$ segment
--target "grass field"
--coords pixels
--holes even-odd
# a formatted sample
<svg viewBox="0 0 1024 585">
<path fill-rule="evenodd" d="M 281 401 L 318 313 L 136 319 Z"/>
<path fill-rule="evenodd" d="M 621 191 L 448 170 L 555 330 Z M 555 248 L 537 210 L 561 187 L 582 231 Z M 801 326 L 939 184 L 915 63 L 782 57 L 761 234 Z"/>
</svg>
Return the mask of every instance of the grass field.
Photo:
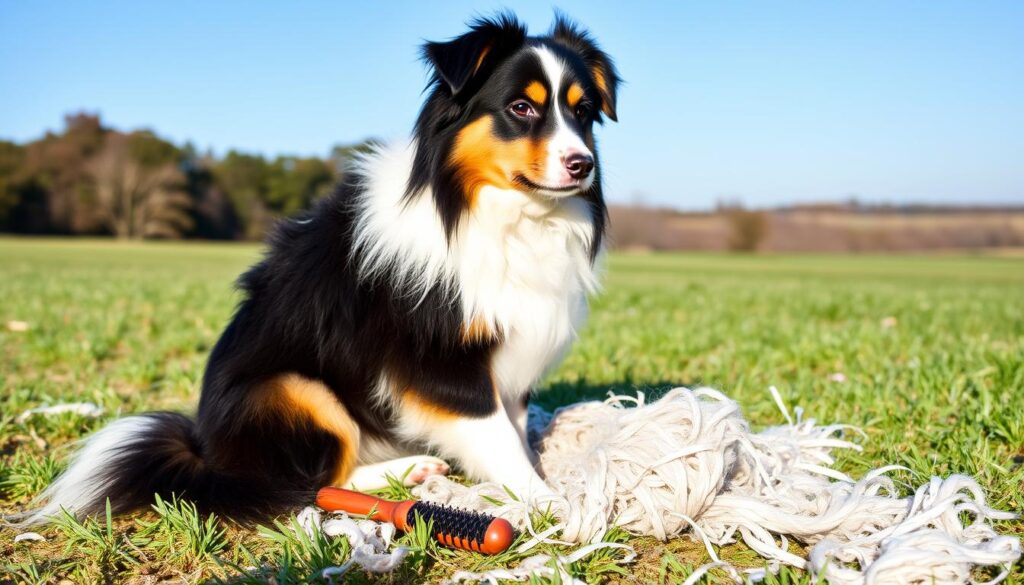
<svg viewBox="0 0 1024 585">
<path fill-rule="evenodd" d="M 913 470 L 898 477 L 914 484 L 933 474 L 966 473 L 977 476 L 998 508 L 1024 511 L 1024 259 L 950 256 L 888 257 L 651 255 L 610 257 L 606 291 L 594 301 L 591 321 L 570 355 L 537 399 L 547 408 L 616 391 L 699 384 L 716 386 L 737 399 L 757 426 L 781 421 L 766 388 L 776 384 L 791 405 L 800 405 L 818 421 L 855 423 L 868 433 L 864 453 L 842 455 L 839 467 L 855 475 L 877 465 L 895 463 Z M 0 513 L 18 511 L 59 471 L 68 452 L 64 447 L 117 415 L 155 409 L 194 409 L 205 358 L 237 300 L 231 282 L 260 252 L 254 245 L 120 244 L 100 241 L 0 239 Z M 161 509 L 126 518 L 66 521 L 42 531 L 48 541 L 14 543 L 15 530 L 0 529 L 0 582 L 190 582 L 238 576 L 244 567 L 260 567 L 241 582 L 307 582 L 322 566 L 343 562 L 348 550 L 345 541 L 300 540 L 287 527 L 288 517 L 262 530 L 243 530 L 222 521 L 199 518 L 184 504 L 167 502 Z M 598 557 L 574 566 L 581 578 L 673 583 L 705 560 L 705 553 L 686 538 L 664 544 L 646 538 L 628 538 L 641 554 L 624 576 Z M 485 567 L 488 559 L 440 550 L 411 536 L 406 543 L 422 548 L 386 583 L 443 579 L 455 569 Z M 98 420 L 71 414 L 15 420 L 26 408 L 68 401 L 92 401 L 107 409 Z M 756 557 L 738 545 L 723 553 L 740 564 L 757 565 Z M 1008 522 L 1001 529 L 1024 536 L 1024 522 Z M 1009 582 L 1024 583 L 1020 566 Z M 804 581 L 798 573 L 787 573 L 782 580 Z"/>
</svg>

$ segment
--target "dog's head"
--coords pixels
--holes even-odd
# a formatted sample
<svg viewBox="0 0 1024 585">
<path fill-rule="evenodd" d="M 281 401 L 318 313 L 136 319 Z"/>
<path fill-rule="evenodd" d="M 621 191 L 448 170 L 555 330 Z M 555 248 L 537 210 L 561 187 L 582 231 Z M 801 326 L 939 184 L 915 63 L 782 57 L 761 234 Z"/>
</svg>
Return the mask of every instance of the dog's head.
<svg viewBox="0 0 1024 585">
<path fill-rule="evenodd" d="M 409 187 L 412 193 L 431 186 L 447 228 L 453 230 L 460 214 L 474 205 L 485 187 L 523 192 L 532 197 L 552 201 L 569 197 L 580 197 L 603 206 L 600 189 L 600 171 L 592 126 L 606 117 L 616 121 L 616 91 L 620 80 L 611 59 L 598 47 L 589 34 L 559 15 L 549 35 L 530 37 L 514 16 L 502 15 L 496 18 L 476 20 L 467 33 L 447 42 L 429 42 L 423 48 L 424 59 L 434 68 L 428 98 L 416 125 L 417 156 Z"/>
</svg>

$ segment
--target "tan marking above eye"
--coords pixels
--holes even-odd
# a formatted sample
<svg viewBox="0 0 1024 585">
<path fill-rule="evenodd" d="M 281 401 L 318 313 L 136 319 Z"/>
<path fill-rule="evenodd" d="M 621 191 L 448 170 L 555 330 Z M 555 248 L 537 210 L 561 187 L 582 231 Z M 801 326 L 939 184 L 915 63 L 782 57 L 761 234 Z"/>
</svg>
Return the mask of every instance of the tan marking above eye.
<svg viewBox="0 0 1024 585">
<path fill-rule="evenodd" d="M 582 87 L 577 82 L 573 82 L 568 89 L 566 100 L 570 108 L 575 108 L 581 100 L 584 94 Z"/>
<path fill-rule="evenodd" d="M 524 90 L 524 94 L 532 101 L 537 104 L 545 104 L 547 97 L 547 91 L 543 84 L 538 81 L 531 81 Z"/>
</svg>

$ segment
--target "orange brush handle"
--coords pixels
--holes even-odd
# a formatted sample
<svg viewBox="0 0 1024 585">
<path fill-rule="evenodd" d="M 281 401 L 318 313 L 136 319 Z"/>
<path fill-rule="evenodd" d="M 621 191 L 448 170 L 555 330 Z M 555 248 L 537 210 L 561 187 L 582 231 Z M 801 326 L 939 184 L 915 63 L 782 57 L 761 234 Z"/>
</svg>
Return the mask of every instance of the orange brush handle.
<svg viewBox="0 0 1024 585">
<path fill-rule="evenodd" d="M 359 492 L 333 487 L 325 487 L 319 490 L 316 499 L 316 506 L 328 511 L 342 511 L 353 514 L 366 516 L 373 520 L 392 523 L 400 530 L 407 531 L 411 528 L 408 524 L 408 512 L 416 501 L 390 501 Z"/>
<path fill-rule="evenodd" d="M 515 538 L 515 531 L 507 520 L 413 500 L 399 501 L 389 501 L 362 493 L 334 487 L 323 487 L 317 494 L 316 505 L 327 511 L 339 511 L 366 516 L 374 520 L 390 522 L 403 531 L 410 531 L 415 520 L 414 506 L 419 514 L 431 516 L 436 539 L 447 546 L 489 554 L 495 554 L 505 551 Z"/>
</svg>

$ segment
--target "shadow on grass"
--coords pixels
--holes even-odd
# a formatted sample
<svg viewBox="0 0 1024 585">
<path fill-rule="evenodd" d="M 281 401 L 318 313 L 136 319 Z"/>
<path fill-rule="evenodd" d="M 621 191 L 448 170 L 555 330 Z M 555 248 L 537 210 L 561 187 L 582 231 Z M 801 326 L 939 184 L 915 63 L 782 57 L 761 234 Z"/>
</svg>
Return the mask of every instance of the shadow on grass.
<svg viewBox="0 0 1024 585">
<path fill-rule="evenodd" d="M 699 382 L 693 381 L 663 381 L 638 383 L 630 379 L 607 384 L 593 383 L 583 380 L 572 382 L 557 382 L 549 385 L 531 395 L 531 402 L 551 411 L 556 408 L 583 401 L 604 400 L 611 394 L 634 396 L 639 392 L 643 392 L 648 402 L 658 399 L 672 389 L 681 386 L 695 388 L 704 385 Z"/>
</svg>

